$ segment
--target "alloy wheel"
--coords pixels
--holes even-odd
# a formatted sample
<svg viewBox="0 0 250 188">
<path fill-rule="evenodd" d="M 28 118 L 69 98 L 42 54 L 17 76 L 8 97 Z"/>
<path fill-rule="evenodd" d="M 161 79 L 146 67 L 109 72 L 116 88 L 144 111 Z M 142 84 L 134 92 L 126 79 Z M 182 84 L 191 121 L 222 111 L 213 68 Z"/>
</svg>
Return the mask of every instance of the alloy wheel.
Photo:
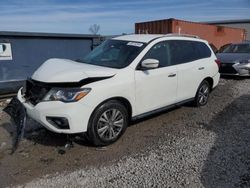
<svg viewBox="0 0 250 188">
<path fill-rule="evenodd" d="M 117 109 L 113 108 L 114 109 L 109 109 L 104 112 L 100 117 L 98 121 L 97 130 L 98 134 L 100 138 L 107 141 L 115 139 L 119 135 L 123 128 L 124 124 L 124 118 L 121 112 Z"/>
<path fill-rule="evenodd" d="M 203 84 L 200 88 L 199 90 L 198 97 L 198 102 L 201 104 L 199 105 L 203 105 L 207 103 L 210 90 L 208 85 L 207 84 Z"/>
</svg>

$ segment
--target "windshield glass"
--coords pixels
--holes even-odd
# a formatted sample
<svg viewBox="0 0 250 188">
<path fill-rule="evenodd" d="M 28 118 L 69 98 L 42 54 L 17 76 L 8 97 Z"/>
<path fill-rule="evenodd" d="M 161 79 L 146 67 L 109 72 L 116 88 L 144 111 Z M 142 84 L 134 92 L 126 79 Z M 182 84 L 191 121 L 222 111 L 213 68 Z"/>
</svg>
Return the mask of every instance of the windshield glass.
<svg viewBox="0 0 250 188">
<path fill-rule="evenodd" d="M 225 50 L 221 53 L 250 53 L 250 44 L 233 44 L 224 49 Z"/>
<path fill-rule="evenodd" d="M 145 43 L 135 42 L 116 40 L 107 40 L 97 47 L 87 55 L 84 59 L 80 60 L 80 62 L 95 65 L 108 67 L 115 68 L 123 68 L 127 66 L 135 59 L 145 46 Z"/>
</svg>

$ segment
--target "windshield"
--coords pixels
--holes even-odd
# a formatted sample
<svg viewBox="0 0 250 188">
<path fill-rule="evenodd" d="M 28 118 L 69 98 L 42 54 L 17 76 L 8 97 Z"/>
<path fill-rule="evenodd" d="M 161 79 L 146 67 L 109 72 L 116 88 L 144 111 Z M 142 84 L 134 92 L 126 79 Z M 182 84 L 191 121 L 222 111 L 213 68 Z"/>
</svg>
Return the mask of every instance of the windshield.
<svg viewBox="0 0 250 188">
<path fill-rule="evenodd" d="M 145 47 L 145 43 L 135 42 L 116 40 L 106 40 L 106 41 L 101 44 L 101 45 L 97 47 L 83 59 L 79 61 L 81 62 L 94 65 L 102 66 L 114 68 L 123 68 L 129 65 L 138 55 L 143 49 Z"/>
<path fill-rule="evenodd" d="M 221 53 L 250 53 L 250 44 L 233 44 L 224 49 L 225 50 Z"/>
</svg>

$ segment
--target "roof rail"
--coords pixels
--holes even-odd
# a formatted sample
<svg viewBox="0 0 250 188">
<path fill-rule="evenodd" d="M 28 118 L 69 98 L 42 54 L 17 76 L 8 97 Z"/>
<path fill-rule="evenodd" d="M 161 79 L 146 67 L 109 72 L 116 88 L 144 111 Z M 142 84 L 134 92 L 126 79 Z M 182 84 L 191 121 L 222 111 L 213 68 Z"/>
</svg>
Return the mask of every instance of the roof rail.
<svg viewBox="0 0 250 188">
<path fill-rule="evenodd" d="M 168 33 L 170 34 L 166 34 L 166 36 L 169 36 L 172 37 L 170 36 L 179 37 L 177 36 L 182 37 L 186 37 L 197 38 L 201 38 L 198 36 L 189 34 L 185 34 L 173 33 Z"/>
</svg>

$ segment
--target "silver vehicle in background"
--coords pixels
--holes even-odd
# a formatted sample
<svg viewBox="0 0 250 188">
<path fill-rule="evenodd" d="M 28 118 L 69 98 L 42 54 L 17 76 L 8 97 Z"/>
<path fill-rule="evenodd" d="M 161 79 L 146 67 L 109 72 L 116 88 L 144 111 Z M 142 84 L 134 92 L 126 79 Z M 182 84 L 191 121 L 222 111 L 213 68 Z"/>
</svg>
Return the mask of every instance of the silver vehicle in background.
<svg viewBox="0 0 250 188">
<path fill-rule="evenodd" d="M 230 45 L 221 52 L 216 54 L 216 55 L 218 59 L 221 62 L 220 66 L 220 70 L 219 70 L 222 75 L 231 75 L 246 76 L 250 76 L 250 43 L 249 41 L 241 43 L 233 44 Z"/>
</svg>

